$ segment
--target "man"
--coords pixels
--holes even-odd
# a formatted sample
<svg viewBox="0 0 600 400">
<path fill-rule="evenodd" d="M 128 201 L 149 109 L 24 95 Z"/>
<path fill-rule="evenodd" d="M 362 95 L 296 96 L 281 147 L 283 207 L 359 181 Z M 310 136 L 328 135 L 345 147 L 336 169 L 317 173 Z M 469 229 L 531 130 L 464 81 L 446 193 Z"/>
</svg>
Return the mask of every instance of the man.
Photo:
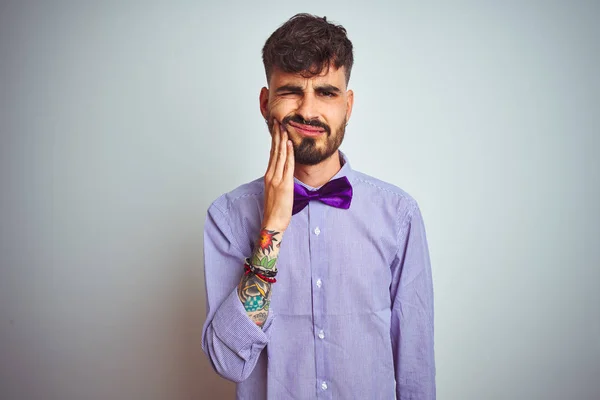
<svg viewBox="0 0 600 400">
<path fill-rule="evenodd" d="M 268 85 L 260 94 L 260 109 L 273 139 L 266 175 L 218 198 L 209 208 L 205 228 L 205 272 L 208 307 L 202 345 L 219 375 L 236 382 L 238 399 L 394 399 L 435 399 L 435 374 L 433 344 L 433 300 L 431 271 L 423 222 L 416 202 L 403 190 L 352 169 L 346 156 L 339 151 L 352 110 L 354 95 L 347 87 L 353 62 L 352 46 L 344 28 L 312 15 L 297 14 L 275 31 L 263 46 L 263 57 Z"/>
</svg>

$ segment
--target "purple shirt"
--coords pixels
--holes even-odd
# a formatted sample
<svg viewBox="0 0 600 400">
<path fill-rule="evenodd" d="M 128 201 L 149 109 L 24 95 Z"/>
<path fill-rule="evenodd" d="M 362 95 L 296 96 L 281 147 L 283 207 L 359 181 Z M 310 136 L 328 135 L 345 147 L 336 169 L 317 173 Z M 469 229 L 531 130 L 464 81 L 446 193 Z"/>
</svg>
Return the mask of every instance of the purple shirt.
<svg viewBox="0 0 600 400">
<path fill-rule="evenodd" d="M 423 220 L 416 201 L 401 189 L 351 169 L 343 153 L 345 164 L 334 178 L 346 176 L 352 185 L 354 194 L 349 210 L 338 209 L 314 200 L 293 218 L 284 234 L 279 256 L 277 281 L 273 286 L 269 316 L 262 329 L 251 321 L 237 295 L 237 286 L 243 273 L 244 258 L 250 256 L 261 228 L 263 213 L 263 177 L 219 197 L 209 208 L 205 226 L 204 246 L 207 301 L 207 319 L 204 326 L 202 345 L 216 371 L 225 378 L 237 382 L 237 399 L 394 399 L 435 399 L 435 383 L 432 276 Z M 317 190 L 295 180 L 310 190 Z"/>
</svg>

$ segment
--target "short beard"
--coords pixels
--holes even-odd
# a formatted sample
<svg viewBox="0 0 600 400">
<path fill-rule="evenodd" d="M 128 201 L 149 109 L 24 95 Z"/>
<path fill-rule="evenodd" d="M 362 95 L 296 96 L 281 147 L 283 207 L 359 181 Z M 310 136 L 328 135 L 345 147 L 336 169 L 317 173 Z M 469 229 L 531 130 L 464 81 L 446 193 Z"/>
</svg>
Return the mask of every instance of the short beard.
<svg viewBox="0 0 600 400">
<path fill-rule="evenodd" d="M 345 118 L 333 135 L 331 132 L 324 132 L 327 136 L 325 139 L 325 147 L 321 149 L 317 147 L 316 138 L 303 137 L 299 145 L 293 144 L 295 161 L 299 164 L 306 165 L 316 165 L 327 159 L 337 152 L 338 149 L 343 141 L 345 134 L 346 120 Z"/>
</svg>

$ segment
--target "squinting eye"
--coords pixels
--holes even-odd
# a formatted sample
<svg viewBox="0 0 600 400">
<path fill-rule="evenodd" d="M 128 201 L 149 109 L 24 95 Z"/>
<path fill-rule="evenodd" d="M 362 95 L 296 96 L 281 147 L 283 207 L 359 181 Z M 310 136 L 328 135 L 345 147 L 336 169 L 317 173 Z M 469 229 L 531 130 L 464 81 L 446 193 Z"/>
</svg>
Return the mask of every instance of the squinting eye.
<svg viewBox="0 0 600 400">
<path fill-rule="evenodd" d="M 320 93 L 323 94 L 321 95 L 328 97 L 334 97 L 335 95 L 334 93 L 326 91 Z"/>
</svg>

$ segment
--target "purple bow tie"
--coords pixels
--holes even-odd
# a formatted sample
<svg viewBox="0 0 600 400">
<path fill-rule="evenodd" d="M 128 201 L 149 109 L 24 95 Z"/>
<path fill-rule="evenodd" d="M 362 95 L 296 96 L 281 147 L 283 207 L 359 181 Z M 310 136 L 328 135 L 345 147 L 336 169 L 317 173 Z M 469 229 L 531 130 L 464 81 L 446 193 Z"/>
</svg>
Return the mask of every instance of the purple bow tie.
<svg viewBox="0 0 600 400">
<path fill-rule="evenodd" d="M 318 200 L 326 204 L 338 208 L 349 209 L 353 193 L 351 184 L 346 177 L 341 177 L 328 182 L 319 189 L 315 191 L 310 191 L 298 183 L 294 183 L 294 201 L 292 215 L 293 215 L 299 212 L 307 206 L 310 200 Z"/>
</svg>

